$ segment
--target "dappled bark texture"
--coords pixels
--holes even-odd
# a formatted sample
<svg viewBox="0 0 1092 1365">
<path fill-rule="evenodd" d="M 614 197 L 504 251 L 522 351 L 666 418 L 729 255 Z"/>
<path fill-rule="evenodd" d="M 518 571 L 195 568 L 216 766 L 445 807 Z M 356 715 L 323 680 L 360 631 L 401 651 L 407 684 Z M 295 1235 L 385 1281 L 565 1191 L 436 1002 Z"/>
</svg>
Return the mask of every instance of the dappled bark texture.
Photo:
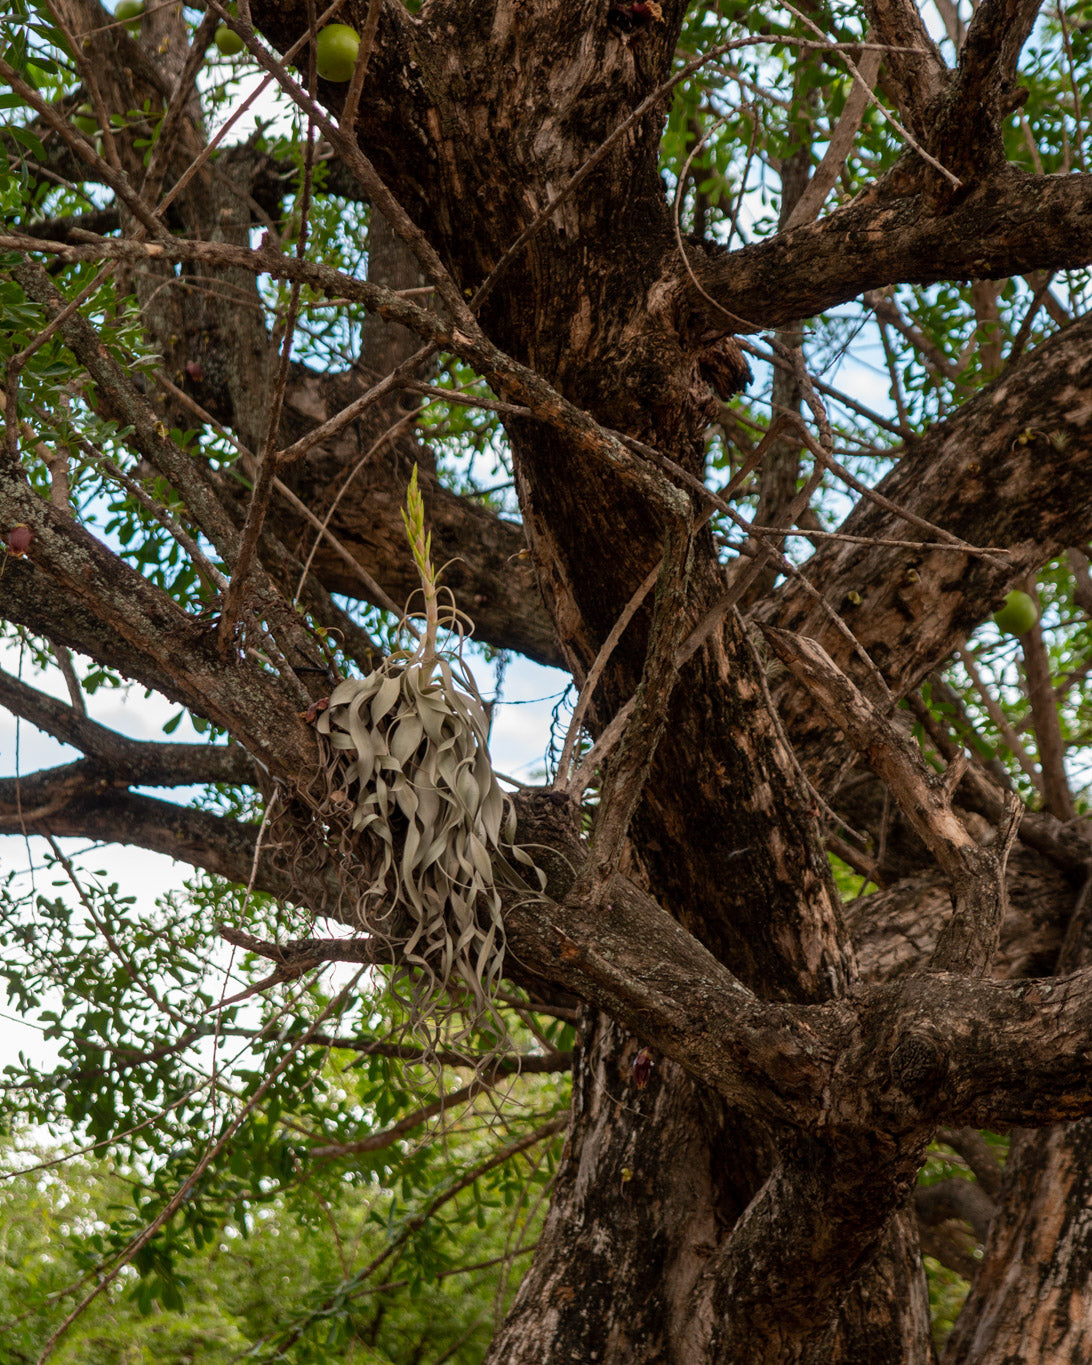
<svg viewBox="0 0 1092 1365">
<path fill-rule="evenodd" d="M 632 1073 L 638 1045 L 600 1015 L 589 1019 L 574 1072 L 573 1122 L 541 1241 L 542 1248 L 488 1357 L 491 1362 L 537 1359 L 544 1362 L 623 1359 L 646 1365 L 706 1358 L 715 1322 L 708 1263 L 761 1179 L 761 1168 L 749 1171 L 725 1141 L 726 1130 L 746 1126 L 738 1115 L 733 1123 L 720 1104 L 672 1064 L 659 1059 L 647 1087 L 639 1090 Z M 753 1129 L 742 1151 L 764 1148 L 760 1134 Z"/>
<path fill-rule="evenodd" d="M 1092 1308 L 1088 1288 L 1092 1274 L 1092 1120 L 1084 1119 L 1071 1124 L 1014 1133 L 990 1234 L 968 1298 L 944 1352 L 944 1365 L 1076 1365 L 1092 1357 Z M 1062 972 L 1092 961 L 1092 861 L 1089 874 L 1077 896 L 1055 970 Z"/>
<path fill-rule="evenodd" d="M 491 1365 L 535 1359 L 549 1365 L 588 1360 L 630 1361 L 651 1365 L 685 1365 L 697 1361 L 737 1362 L 772 1358 L 804 1362 L 898 1360 L 910 1365 L 933 1361 L 926 1289 L 915 1227 L 906 1216 L 895 1219 L 859 1276 L 861 1282 L 831 1327 L 810 1341 L 791 1339 L 796 1329 L 789 1329 L 773 1357 L 754 1331 L 725 1335 L 725 1289 L 716 1268 L 733 1227 L 778 1160 L 760 1125 L 729 1109 L 669 1063 L 658 1060 L 647 1090 L 634 1085 L 632 1062 L 639 1047 L 600 1016 L 590 1022 L 574 1071 L 573 1122 L 537 1257 L 487 1358 Z"/>
<path fill-rule="evenodd" d="M 891 979 L 903 972 L 919 970 L 936 946 L 936 939 L 951 914 L 950 892 L 941 875 L 932 870 L 905 878 L 888 889 L 860 897 L 848 905 L 846 912 L 862 976 L 870 980 Z M 1007 880 L 1006 912 L 1001 927 L 1001 944 L 990 970 L 990 975 L 1012 978 L 1050 975 L 1064 936 L 1075 891 L 1074 882 L 1036 853 L 1020 848 L 1010 857 Z"/>
<path fill-rule="evenodd" d="M 943 1353 L 944 1365 L 1081 1365 L 1092 1357 L 1092 1310 L 1088 1290 L 1092 1264 L 1092 1121 L 1086 1120 L 1036 1133 L 1024 1132 L 1014 1135 L 1006 1168 L 999 1210 L 969 1297 Z"/>
<path fill-rule="evenodd" d="M 658 750 L 638 826 L 642 856 L 653 889 L 688 928 L 749 985 L 768 998 L 821 1000 L 837 989 L 851 970 L 812 813 L 785 744 L 766 709 L 755 657 L 743 630 L 730 622 L 687 664 L 669 712 L 669 740 Z M 701 474 L 701 434 L 715 401 L 701 362 L 708 340 L 687 334 L 684 318 L 655 296 L 661 264 L 653 243 L 669 239 L 670 225 L 654 164 L 659 121 L 650 118 L 636 125 L 596 177 L 597 189 L 544 228 L 516 268 L 501 276 L 482 316 L 499 342 L 602 422 L 671 451 L 695 475 Z M 488 180 L 502 186 L 518 164 L 522 203 L 489 195 L 471 233 L 441 194 L 419 203 L 408 157 L 390 166 L 390 180 L 444 244 L 458 281 L 474 287 L 497 261 L 531 206 L 544 205 L 557 179 L 573 173 L 639 97 L 667 73 L 675 16 L 633 48 L 592 9 L 583 16 L 545 8 L 478 47 L 473 27 L 461 29 L 459 101 L 419 50 L 420 67 L 441 123 L 462 134 L 438 147 L 447 185 Z M 696 1315 L 685 1294 L 697 1274 L 695 1243 L 717 1256 L 707 1223 L 730 1229 L 740 1209 L 739 1196 L 682 1214 L 681 1194 L 648 1203 L 640 1181 L 627 1237 L 606 1234 L 610 1205 L 589 1200 L 575 1174 L 570 1190 L 579 1214 L 563 1190 L 555 1202 L 555 1227 L 577 1220 L 586 1230 L 559 1259 L 545 1246 L 523 1301 L 546 1297 L 558 1328 L 553 1341 L 525 1316 L 493 1353 L 507 1362 L 578 1358 L 597 1335 L 602 1360 L 632 1360 L 643 1324 L 660 1323 L 641 1358 L 711 1348 L 710 1341 L 683 1346 L 682 1326 L 714 1322 L 712 1306 Z M 525 528 L 546 598 L 573 670 L 584 676 L 627 602 L 663 552 L 665 522 L 646 494 L 556 435 L 521 420 L 509 422 Z M 608 1190 L 635 1161 L 629 1115 L 602 1127 L 613 1106 L 611 1079 L 623 1074 L 634 1043 L 608 1035 L 593 1046 L 595 1062 L 584 1075 L 572 1143 L 585 1167 L 591 1151 Z M 719 1142 L 689 1081 L 676 1095 L 666 1079 L 666 1121 L 639 1135 L 642 1171 L 658 1170 L 669 1188 L 681 1176 L 678 1137 L 698 1170 Z M 642 611 L 617 645 L 595 699 L 594 729 L 600 729 L 638 687 L 647 643 L 648 612 Z M 696 627 L 725 589 L 708 535 L 697 541 L 685 624 Z M 599 1288 L 594 1313 L 580 1296 L 566 1310 L 557 1279 Z M 590 42 L 575 51 L 567 37 L 574 23 L 585 22 Z M 703 756 L 689 772 L 679 767 L 682 753 Z M 610 1240 L 613 1269 L 605 1270 L 603 1239 Z M 702 848 L 701 857 L 679 857 L 682 847 Z M 831 1307 L 825 1302 L 813 1309 L 825 1323 Z"/>
<path fill-rule="evenodd" d="M 681 667 L 632 831 L 631 878 L 606 885 L 588 922 L 568 900 L 510 907 L 510 942 L 521 969 L 582 992 L 589 1009 L 574 1078 L 573 1123 L 539 1252 L 488 1358 L 494 1365 L 689 1362 L 912 1365 L 932 1359 L 927 1302 L 909 1196 L 942 1100 L 965 1119 L 1030 1113 L 1039 1096 L 1004 1069 L 977 1079 L 966 1060 L 1008 1021 L 1019 1044 L 1052 1001 L 920 974 L 951 909 L 928 875 L 865 902 L 855 928 L 864 975 L 907 978 L 884 996 L 862 990 L 852 937 L 827 870 L 819 817 L 849 750 L 804 689 L 782 684 L 724 595 L 729 586 L 710 533 L 696 531 L 678 637 L 716 620 Z M 323 592 L 400 603 L 416 583 L 397 515 L 411 464 L 420 464 L 437 559 L 454 559 L 446 579 L 489 643 L 566 666 L 583 681 L 638 586 L 656 569 L 672 531 L 708 510 L 687 481 L 703 478 L 705 428 L 746 376 L 729 328 L 772 329 L 884 283 L 1080 264 L 1087 258 L 1088 177 L 1021 178 L 997 168 L 958 200 L 904 163 L 888 203 L 874 192 L 824 220 L 738 252 L 689 244 L 685 271 L 656 163 L 667 95 L 627 122 L 671 72 L 684 9 L 671 2 L 635 36 L 624 6 L 430 2 L 419 19 L 384 3 L 354 132 L 384 181 L 436 248 L 462 300 L 489 284 L 477 313 L 490 339 L 596 421 L 628 438 L 628 465 L 525 409 L 508 420 L 523 527 L 441 489 L 399 400 L 381 404 L 280 470 L 291 499 L 271 506 L 254 592 L 291 598 L 307 558 Z M 1022 575 L 1091 526 L 1092 329 L 1076 323 L 904 452 L 880 491 L 920 521 L 862 502 L 845 528 L 874 542 L 821 549 L 804 569 L 826 608 L 791 578 L 760 609 L 770 623 L 817 637 L 866 692 L 874 680 L 830 616 L 842 617 L 897 697 L 916 684 Z M 323 657 L 309 637 L 289 634 L 304 685 L 223 653 L 199 625 L 21 486 L 4 490 L 3 512 L 37 525 L 34 557 L 9 567 L 7 612 L 144 680 L 231 731 L 287 790 L 315 767 L 315 742 L 300 713 L 328 687 Z M 262 329 L 254 277 L 236 257 L 229 268 L 184 268 L 194 292 L 172 294 L 173 264 L 142 275 L 137 291 L 181 383 L 163 407 L 229 424 L 254 457 L 266 440 L 301 440 L 415 348 L 416 339 L 369 317 L 354 370 L 330 377 L 290 367 L 279 431 L 264 430 L 275 351 Z M 876 5 L 873 21 L 895 46 L 922 45 L 892 61 L 888 76 L 908 124 L 927 139 L 943 102 L 945 137 L 966 126 L 966 81 L 989 93 L 980 145 L 993 147 L 1013 52 L 952 82 L 913 12 Z M 221 872 L 246 868 L 246 831 L 203 858 L 204 822 L 172 823 L 160 805 L 87 790 L 100 774 L 82 769 L 34 788 L 64 831 L 113 829 Z M 1039 964 L 1056 940 L 1065 876 L 1040 869 L 1040 884 L 1015 897 L 1000 975 Z M 599 735 L 645 683 L 652 599 L 617 641 L 593 700 L 588 724 Z M 189 237 L 246 246 L 253 226 L 247 192 L 209 172 L 185 203 Z M 1015 1193 L 1050 1173 L 1070 1195 L 1061 1218 L 1080 1226 L 1081 1164 L 1053 1140 L 1008 1175 Z M 163 453 L 164 469 L 230 548 L 247 509 L 244 495 L 211 479 L 203 505 Z M 255 0 L 255 19 L 283 51 L 307 28 L 307 5 Z M 420 277 L 377 228 L 373 279 L 412 288 Z M 509 247 L 621 127 L 595 167 L 513 256 Z M 1016 1263 L 1036 1247 L 1033 1225 L 999 1219 L 993 1237 Z M 141 396 L 100 373 L 124 397 L 136 440 L 154 450 L 156 425 Z M 112 97 L 128 108 L 157 83 L 140 64 L 121 68 Z M 782 510 L 792 490 L 796 446 L 783 470 L 767 470 L 765 506 Z M 1077 1065 L 1059 1063 L 1057 1108 L 1088 1106 Z M 633 1077 L 638 1029 L 664 1048 L 645 1089 Z M 1059 1290 L 1043 1319 L 1025 1320 L 1045 1352 L 1065 1296 Z M 90 0 L 72 0 L 72 24 L 91 30 L 103 17 Z M 938 1001 L 962 987 L 971 1018 L 951 1020 Z M 801 1116 L 800 1091 L 821 1076 L 830 1088 Z M 865 920 L 869 908 L 895 911 L 884 941 Z M 272 860 L 257 869 L 268 888 L 282 891 L 286 872 Z M 339 17 L 363 29 L 371 5 L 351 0 Z M 543 837 L 564 863 L 576 840 L 571 811 L 567 839 Z M 319 102 L 336 115 L 345 90 L 322 82 Z M 768 704 L 767 678 L 777 688 L 785 729 Z M 741 1092 L 762 1082 L 766 1113 Z M 674 470 L 646 457 L 648 445 L 671 456 Z M 989 1088 L 1003 1072 L 1010 1109 Z M 1058 1212 L 1032 1196 L 1030 1219 Z M 323 903 L 319 878 L 297 893 Z M 730 1018 L 739 1056 L 721 1045 Z M 489 379 L 506 401 L 501 366 Z M 944 1055 L 947 1036 L 968 1056 Z"/>
</svg>

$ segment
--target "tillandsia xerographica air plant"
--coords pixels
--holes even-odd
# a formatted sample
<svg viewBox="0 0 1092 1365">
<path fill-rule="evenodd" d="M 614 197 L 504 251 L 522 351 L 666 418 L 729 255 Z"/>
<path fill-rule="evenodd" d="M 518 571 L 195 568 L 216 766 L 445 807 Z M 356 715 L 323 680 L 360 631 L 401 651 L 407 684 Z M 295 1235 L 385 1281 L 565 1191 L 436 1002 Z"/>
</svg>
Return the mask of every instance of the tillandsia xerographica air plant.
<svg viewBox="0 0 1092 1365">
<path fill-rule="evenodd" d="M 505 944 L 499 885 L 513 886 L 531 895 L 545 880 L 527 853 L 515 846 L 514 805 L 497 783 L 488 752 L 488 720 L 478 690 L 458 648 L 438 650 L 438 631 L 445 628 L 461 644 L 470 623 L 457 609 L 450 591 L 439 586 L 414 465 L 403 518 L 421 582 L 425 627 L 413 647 L 395 652 L 368 676 L 339 683 L 316 725 L 332 746 L 330 779 L 351 802 L 355 853 L 369 878 L 356 906 L 362 926 L 397 943 L 409 974 L 411 1014 L 418 1025 L 444 1008 L 441 999 L 451 986 L 465 985 L 473 999 L 472 1024 L 486 1023 L 502 972 Z"/>
</svg>

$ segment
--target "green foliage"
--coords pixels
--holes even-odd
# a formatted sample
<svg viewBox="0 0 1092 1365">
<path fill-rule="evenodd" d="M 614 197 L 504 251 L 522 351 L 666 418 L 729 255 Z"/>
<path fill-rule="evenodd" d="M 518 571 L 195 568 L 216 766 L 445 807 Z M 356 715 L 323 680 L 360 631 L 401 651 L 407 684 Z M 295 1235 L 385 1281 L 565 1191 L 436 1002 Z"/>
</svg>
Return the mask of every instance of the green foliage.
<svg viewBox="0 0 1092 1365">
<path fill-rule="evenodd" d="M 109 1270 L 151 1220 L 165 1213 L 212 1144 L 225 1142 L 158 1232 L 64 1338 L 54 1358 L 64 1362 L 229 1361 L 246 1349 L 306 1365 L 355 1349 L 354 1360 L 409 1363 L 423 1348 L 466 1364 L 479 1360 L 538 1228 L 558 1145 L 551 1136 L 439 1200 L 503 1149 L 566 1109 L 564 1075 L 493 1079 L 513 1093 L 478 1090 L 452 1114 L 419 1118 L 438 1094 L 466 1087 L 476 1073 L 435 1055 L 427 1067 L 401 1043 L 416 1011 L 379 968 L 346 982 L 313 976 L 222 1005 L 266 976 L 269 962 L 242 952 L 230 960 L 217 929 L 227 923 L 284 942 L 315 931 L 297 910 L 204 875 L 152 907 L 137 904 L 109 879 L 50 860 L 32 889 L 12 873 L 0 892 L 0 975 L 8 1011 L 37 1021 L 58 1054 L 55 1066 L 25 1059 L 5 1072 L 8 1117 L 20 1150 L 101 1143 L 99 1150 L 0 1184 L 0 1359 L 32 1360 L 74 1301 L 79 1279 Z M 789 10 L 733 3 L 691 9 L 678 45 L 677 66 L 717 45 L 735 44 L 674 88 L 661 145 L 661 170 L 684 233 L 737 246 L 765 235 L 779 222 L 787 164 L 819 165 L 843 114 L 853 81 L 844 53 L 800 45 L 815 34 Z M 839 460 L 869 485 L 891 468 L 898 445 L 978 391 L 1017 351 L 1045 340 L 1089 285 L 1088 270 L 1054 276 L 1049 308 L 1039 280 L 898 286 L 810 323 L 802 340 L 807 367 L 823 381 Z M 211 623 L 216 593 L 180 537 L 200 538 L 180 490 L 146 467 L 120 419 L 12 276 L 20 254 L 0 254 L 0 371 L 20 355 L 15 441 L 32 489 L 49 498 L 58 451 L 65 458 L 70 501 L 84 523 L 198 621 Z M 451 675 L 401 668 L 373 675 L 374 686 L 343 685 L 324 724 L 356 766 L 335 791 L 353 791 L 360 824 L 393 827 L 403 856 L 415 830 L 409 885 L 423 905 L 420 805 L 439 784 L 425 719 L 447 745 L 445 790 L 456 813 L 483 813 L 489 839 L 463 842 L 447 880 L 479 890 L 486 847 L 503 836 L 504 806 L 482 756 L 487 720 L 475 695 L 440 710 L 434 693 L 460 691 Z M 935 767 L 942 736 L 1002 770 L 1032 806 L 1040 799 L 1027 770 L 1038 758 L 1019 644 L 996 631 L 985 601 L 966 656 L 986 685 L 991 706 L 962 662 L 923 685 L 913 733 Z M 306 119 L 273 97 L 250 140 L 272 166 L 278 188 L 261 207 L 281 246 L 358 277 L 368 269 L 370 214 L 324 154 L 309 163 Z M 1030 172 L 1064 173 L 1083 163 L 1080 95 L 1092 64 L 1089 26 L 1054 10 L 1040 19 L 1021 65 L 1029 98 L 1006 125 L 1007 154 Z M 471 401 L 490 395 L 462 360 L 441 355 L 415 423 L 446 485 L 508 515 L 514 511 L 511 462 L 498 414 Z M 112 204 L 95 167 L 42 177 L 55 134 L 20 94 L 0 92 L 0 138 L 11 151 L 0 187 L 0 219 L 19 230 Z M 150 392 L 160 363 L 131 273 L 60 259 L 49 264 L 55 288 L 97 328 L 105 349 Z M 86 103 L 79 71 L 43 0 L 10 0 L 0 24 L 0 52 L 42 100 L 69 115 Z M 289 356 L 316 375 L 353 374 L 367 315 L 361 307 L 303 287 Z M 1092 626 L 1071 563 L 1059 558 L 1037 580 L 1051 678 L 1080 677 L 1092 658 Z M 773 372 L 759 342 L 756 385 L 723 409 L 707 438 L 711 477 L 727 480 L 770 427 Z M 904 147 L 881 86 L 822 212 L 832 212 L 892 168 Z M 182 405 L 163 425 L 165 440 L 234 488 L 253 478 L 229 436 Z M 496 987 L 498 919 L 487 889 L 488 915 L 466 912 L 455 937 L 471 982 Z M 1087 808 L 1092 690 L 1075 686 L 1057 708 L 1082 811 Z M 573 1045 L 568 1022 L 526 1013 L 507 1022 L 515 1055 L 529 1059 Z M 238 105 L 246 62 L 217 63 L 198 83 L 205 118 L 214 127 Z M 132 140 L 146 168 L 163 132 L 162 108 L 109 110 L 109 128 Z M 954 1272 L 927 1261 L 938 1339 L 949 1330 L 967 1286 Z M 452 943 L 434 898 L 413 923 L 427 961 L 451 967 Z M 259 803 L 231 787 L 208 785 L 190 803 L 256 825 Z M 858 5 L 824 4 L 815 20 L 842 44 L 860 44 L 866 28 Z M 840 483 L 825 473 L 812 505 L 818 527 L 835 528 L 848 507 Z M 262 279 L 259 298 L 272 331 L 284 326 L 292 286 Z M 352 609 L 392 652 L 402 646 L 399 621 L 389 613 Z M 52 665 L 49 643 L 4 626 L 28 667 Z M 79 684 L 88 695 L 126 685 L 109 667 L 82 664 Z M 497 1040 L 478 1019 L 459 1045 L 480 1068 Z M 875 888 L 834 854 L 834 882 L 847 901 Z M 435 591 L 421 508 L 409 518 L 423 576 Z M 922 1173 L 924 1183 L 965 1172 L 935 1153 Z M 721 518 L 713 525 L 727 556 L 743 535 Z M 735 499 L 743 514 L 758 507 L 757 475 Z M 1021 738 L 1028 764 L 1014 756 L 998 716 Z M 378 883 L 396 871 L 392 834 Z M 213 721 L 192 716 L 197 732 L 220 739 Z M 219 175 L 231 167 L 224 148 L 209 163 Z M 787 553 L 803 560 L 811 546 L 797 537 Z M 162 727 L 171 737 L 187 714 L 178 710 Z M 163 276 L 164 292 L 194 278 Z M 1017 438 L 1051 442 L 1050 430 Z"/>
<path fill-rule="evenodd" d="M 223 1365 L 252 1350 L 258 1359 L 271 1359 L 285 1330 L 284 1305 L 311 1304 L 307 1331 L 278 1358 L 300 1365 L 320 1365 L 351 1344 L 358 1358 L 379 1365 L 407 1365 L 423 1347 L 466 1365 L 480 1360 L 493 1329 L 495 1293 L 505 1291 L 495 1261 L 506 1256 L 506 1221 L 517 1207 L 500 1181 L 458 1206 L 445 1227 L 387 1271 L 382 1294 L 358 1275 L 383 1249 L 399 1217 L 396 1197 L 376 1186 L 364 1190 L 313 1179 L 296 1191 L 268 1199 L 240 1225 L 230 1220 L 211 1229 L 173 1265 L 160 1254 L 99 1297 L 63 1339 L 52 1357 L 65 1365 L 188 1365 L 195 1360 Z M 135 1173 L 91 1158 L 73 1157 L 49 1169 L 13 1176 L 0 1185 L 0 1319 L 7 1329 L 0 1338 L 2 1358 L 13 1363 L 34 1360 L 73 1302 L 63 1294 L 95 1263 L 95 1252 L 142 1181 Z"/>
<path fill-rule="evenodd" d="M 482 1345 L 492 1329 L 491 1300 L 505 1276 L 504 1248 L 533 1242 L 538 1201 L 554 1157 L 537 1148 L 475 1181 L 418 1227 L 414 1216 L 521 1132 L 530 1132 L 565 1101 L 565 1086 L 546 1077 L 511 1081 L 523 1096 L 522 1117 L 502 1125 L 484 1098 L 463 1109 L 456 1134 L 425 1120 L 372 1147 L 377 1130 L 394 1130 L 433 1096 L 437 1077 L 383 1041 L 401 1026 L 381 981 L 330 1012 L 331 998 L 317 981 L 295 998 L 289 1018 L 275 998 L 208 1014 L 220 996 L 212 913 L 232 919 L 242 910 L 241 893 L 203 881 L 144 915 L 112 885 L 83 880 L 76 913 L 61 897 L 38 893 L 32 917 L 9 877 L 0 912 L 0 944 L 8 1010 L 38 1018 L 60 1053 L 52 1070 L 27 1062 L 5 1069 L 9 1098 L 39 1131 L 80 1134 L 82 1141 L 106 1145 L 114 1166 L 88 1168 L 79 1159 L 0 1191 L 30 1202 L 9 1224 L 47 1230 L 49 1254 L 34 1245 L 7 1260 L 9 1302 L 38 1305 L 22 1330 L 36 1341 L 60 1318 L 46 1297 L 106 1268 L 169 1202 L 233 1112 L 244 1115 L 230 1141 L 154 1240 L 139 1251 L 109 1295 L 87 1314 L 66 1350 L 92 1341 L 100 1352 L 140 1347 L 169 1362 L 201 1340 L 211 1352 L 300 1328 L 290 1361 L 319 1361 L 330 1344 L 376 1325 L 377 1360 L 400 1361 L 398 1341 L 417 1340 L 431 1310 L 450 1328 L 452 1340 L 481 1320 L 468 1339 Z M 70 1181 L 86 1213 L 61 1223 L 43 1218 L 36 1200 L 67 1200 Z M 248 922 L 288 936 L 279 906 L 255 896 Z M 310 1018 L 346 1041 L 345 1047 L 301 1045 Z M 381 1277 L 401 1286 L 377 1308 L 369 1265 L 386 1254 Z M 247 1113 L 248 1096 L 280 1067 L 276 1081 Z M 551 1045 L 570 1046 L 564 1026 L 548 1027 Z M 237 963 L 245 980 L 264 973 L 264 963 Z M 17 1287 L 29 1258 L 40 1268 L 33 1281 Z M 117 948 L 106 962 L 93 946 L 105 938 Z M 377 1037 L 373 1025 L 381 1000 L 388 1025 Z M 218 1059 L 215 1088 L 207 1078 L 213 1048 Z M 497 1261 L 462 1280 L 461 1267 Z M 478 1288 L 465 1304 L 459 1286 L 470 1282 Z M 317 1154 L 349 1146 L 350 1158 Z M 445 1090 L 463 1083 L 444 1069 Z M 475 1359 L 470 1346 L 452 1359 Z"/>
<path fill-rule="evenodd" d="M 924 1259 L 928 1283 L 929 1301 L 933 1327 L 934 1342 L 938 1349 L 942 1347 L 953 1327 L 969 1290 L 969 1284 L 963 1277 L 934 1258 L 926 1255 Z"/>
</svg>

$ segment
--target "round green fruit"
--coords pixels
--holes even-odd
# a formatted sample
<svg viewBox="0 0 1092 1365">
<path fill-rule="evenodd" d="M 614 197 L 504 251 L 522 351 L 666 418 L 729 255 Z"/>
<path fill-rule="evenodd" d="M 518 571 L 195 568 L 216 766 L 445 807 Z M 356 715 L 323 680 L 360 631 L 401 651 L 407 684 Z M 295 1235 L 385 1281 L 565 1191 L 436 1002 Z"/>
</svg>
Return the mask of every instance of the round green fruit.
<svg viewBox="0 0 1092 1365">
<path fill-rule="evenodd" d="M 140 23 L 145 11 L 145 0 L 118 0 L 114 14 L 115 19 L 125 23 L 130 33 L 137 33 L 140 29 Z"/>
<path fill-rule="evenodd" d="M 316 63 L 319 76 L 326 80 L 337 82 L 344 82 L 350 79 L 354 69 L 359 48 L 359 35 L 352 27 L 342 24 L 331 24 L 321 30 L 316 39 Z"/>
<path fill-rule="evenodd" d="M 72 120 L 74 126 L 78 131 L 86 136 L 94 136 L 98 131 L 98 122 L 92 107 L 89 103 L 84 103 L 77 108 Z"/>
<path fill-rule="evenodd" d="M 1013 590 L 1007 594 L 1004 604 L 994 615 L 993 619 L 999 630 L 1006 634 L 1022 636 L 1030 631 L 1038 619 L 1038 612 L 1035 602 L 1027 593 L 1020 590 Z"/>
<path fill-rule="evenodd" d="M 234 56 L 245 50 L 245 43 L 242 38 L 225 24 L 221 24 L 217 29 L 215 35 L 215 44 L 219 52 L 226 57 Z"/>
</svg>

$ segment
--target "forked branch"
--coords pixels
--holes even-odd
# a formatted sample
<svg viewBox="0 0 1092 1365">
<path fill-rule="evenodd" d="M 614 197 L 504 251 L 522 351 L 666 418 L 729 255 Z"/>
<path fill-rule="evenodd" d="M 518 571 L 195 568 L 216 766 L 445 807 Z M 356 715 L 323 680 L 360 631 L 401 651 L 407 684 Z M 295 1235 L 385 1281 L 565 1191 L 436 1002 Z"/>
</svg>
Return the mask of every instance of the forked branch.
<svg viewBox="0 0 1092 1365">
<path fill-rule="evenodd" d="M 931 965 L 935 969 L 979 976 L 986 971 L 997 948 L 1005 904 L 1005 863 L 1018 825 L 1020 802 L 1010 796 L 998 852 L 977 845 L 951 807 L 954 790 L 967 768 L 962 754 L 939 776 L 928 767 L 915 741 L 897 727 L 840 671 L 817 641 L 766 626 L 762 632 L 774 653 L 815 699 L 887 786 L 901 809 L 950 880 L 955 913 L 940 937 Z"/>
</svg>

